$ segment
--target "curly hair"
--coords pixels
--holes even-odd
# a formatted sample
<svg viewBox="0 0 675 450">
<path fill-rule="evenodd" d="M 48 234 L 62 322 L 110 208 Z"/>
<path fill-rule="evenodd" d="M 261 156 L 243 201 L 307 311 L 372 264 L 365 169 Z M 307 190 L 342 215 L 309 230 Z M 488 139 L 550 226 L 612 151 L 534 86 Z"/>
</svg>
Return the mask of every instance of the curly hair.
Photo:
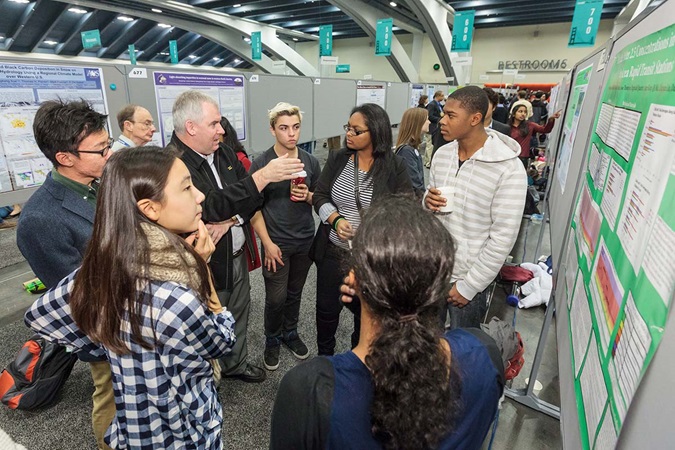
<svg viewBox="0 0 675 450">
<path fill-rule="evenodd" d="M 366 363 L 372 374 L 374 395 L 371 407 L 372 432 L 385 449 L 419 449 L 434 448 L 449 431 L 459 403 L 459 379 L 441 342 L 443 335 L 440 314 L 444 305 L 454 263 L 455 246 L 449 233 L 437 219 L 410 197 L 392 196 L 369 209 L 353 242 L 351 263 L 361 295 L 361 300 L 379 325 L 378 334 L 370 348 Z"/>
</svg>

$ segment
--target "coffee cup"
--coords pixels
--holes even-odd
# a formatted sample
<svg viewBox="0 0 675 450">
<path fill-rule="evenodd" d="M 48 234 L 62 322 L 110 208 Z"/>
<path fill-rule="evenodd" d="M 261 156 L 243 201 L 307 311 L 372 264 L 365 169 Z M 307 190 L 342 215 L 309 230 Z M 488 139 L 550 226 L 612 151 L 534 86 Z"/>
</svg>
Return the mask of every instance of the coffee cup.
<svg viewBox="0 0 675 450">
<path fill-rule="evenodd" d="M 304 183 L 306 179 L 307 173 L 306 175 L 306 171 L 303 170 L 301 171 L 291 175 L 295 177 L 291 180 L 291 189 L 290 196 L 292 201 L 299 201 L 294 198 L 293 193 L 293 187 Z"/>
<path fill-rule="evenodd" d="M 440 208 L 438 212 L 445 213 L 451 213 L 454 208 L 454 193 L 455 191 L 454 186 L 443 186 L 435 188 L 440 191 L 440 195 L 446 199 L 446 205 Z"/>
</svg>

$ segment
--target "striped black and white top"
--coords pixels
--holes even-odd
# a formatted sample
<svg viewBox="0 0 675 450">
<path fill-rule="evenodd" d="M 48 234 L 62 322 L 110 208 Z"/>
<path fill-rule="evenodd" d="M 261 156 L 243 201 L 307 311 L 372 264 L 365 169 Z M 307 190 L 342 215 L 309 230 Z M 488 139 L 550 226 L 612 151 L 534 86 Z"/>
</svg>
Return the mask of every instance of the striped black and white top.
<svg viewBox="0 0 675 450">
<path fill-rule="evenodd" d="M 322 206 L 319 214 L 322 221 L 326 222 L 329 216 L 336 211 L 348 220 L 355 232 L 359 227 L 361 220 L 358 209 L 357 209 L 354 185 L 354 162 L 350 158 L 340 174 L 336 179 L 331 188 L 331 202 Z M 359 197 L 362 209 L 367 210 L 371 203 L 373 192 L 373 181 L 371 176 L 366 172 L 359 169 L 358 173 L 359 181 Z M 349 247 L 347 242 L 340 239 L 335 231 L 331 228 L 329 236 L 330 241 L 337 246 L 348 251 Z"/>
</svg>

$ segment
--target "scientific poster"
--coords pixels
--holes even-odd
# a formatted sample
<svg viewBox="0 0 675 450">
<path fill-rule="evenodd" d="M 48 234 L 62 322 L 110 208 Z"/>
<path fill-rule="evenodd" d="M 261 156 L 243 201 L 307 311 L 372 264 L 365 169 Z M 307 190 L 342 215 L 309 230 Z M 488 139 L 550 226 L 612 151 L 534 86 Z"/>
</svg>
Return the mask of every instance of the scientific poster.
<svg viewBox="0 0 675 450">
<path fill-rule="evenodd" d="M 562 141 L 559 146 L 560 152 L 557 157 L 556 168 L 557 177 L 561 187 L 561 192 L 564 193 L 572 150 L 576 135 L 579 119 L 590 79 L 593 73 L 592 64 L 580 70 L 575 74 L 575 79 L 570 102 L 564 117 L 565 121 L 563 127 Z"/>
<path fill-rule="evenodd" d="M 362 84 L 357 86 L 357 93 L 356 106 L 361 105 L 365 103 L 373 103 L 385 108 L 385 104 L 386 88 L 384 84 L 380 85 L 376 84 Z"/>
<path fill-rule="evenodd" d="M 172 109 L 174 101 L 182 92 L 193 89 L 198 90 L 214 99 L 220 106 L 220 114 L 227 118 L 237 132 L 237 136 L 240 141 L 247 140 L 244 77 L 240 75 L 211 75 L 187 73 L 163 72 L 154 72 L 153 76 L 161 134 L 163 141 L 163 145 L 167 145 L 171 138 L 174 128 L 172 117 Z"/>
<path fill-rule="evenodd" d="M 581 189 L 577 200 L 570 239 L 576 239 L 577 246 L 568 243 L 568 251 L 575 252 L 579 270 L 569 311 L 572 357 L 582 442 L 585 449 L 603 448 L 616 442 L 638 386 L 661 340 L 675 286 L 675 100 L 675 24 L 630 44 L 611 58 L 614 63 L 604 88 L 592 131 Z M 580 330 L 578 326 L 590 326 L 588 332 Z M 575 257 L 567 254 L 567 266 Z"/>
<path fill-rule="evenodd" d="M 425 90 L 425 86 L 422 84 L 412 84 L 411 88 L 411 92 L 410 107 L 414 107 L 418 106 L 419 100 L 422 95 L 424 95 Z M 428 98 L 427 102 L 431 100 L 429 99 Z"/>
<path fill-rule="evenodd" d="M 33 118 L 40 104 L 48 100 L 60 99 L 66 101 L 83 99 L 91 103 L 94 109 L 103 114 L 107 114 L 107 108 L 102 69 L 96 68 L 19 64 L 9 64 L 0 64 L 0 192 L 30 187 L 42 184 L 52 167 L 37 146 L 33 134 Z"/>
</svg>

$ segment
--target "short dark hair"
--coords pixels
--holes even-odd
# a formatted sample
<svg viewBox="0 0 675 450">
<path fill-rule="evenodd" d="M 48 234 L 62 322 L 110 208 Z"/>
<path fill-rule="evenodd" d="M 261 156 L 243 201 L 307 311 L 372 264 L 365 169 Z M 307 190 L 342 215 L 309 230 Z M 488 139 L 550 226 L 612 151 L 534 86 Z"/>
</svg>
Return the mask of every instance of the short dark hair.
<svg viewBox="0 0 675 450">
<path fill-rule="evenodd" d="M 517 94 L 519 98 L 523 99 L 526 98 L 527 94 L 527 91 L 523 90 L 519 90 Z"/>
<path fill-rule="evenodd" d="M 499 102 L 499 97 L 497 93 L 492 89 L 488 87 L 483 87 L 482 89 L 486 94 L 488 97 L 489 102 L 494 106 L 496 106 Z"/>
<path fill-rule="evenodd" d="M 84 100 L 66 102 L 60 99 L 44 102 L 35 114 L 33 129 L 35 140 L 42 153 L 50 160 L 55 167 L 59 166 L 55 155 L 61 151 L 78 155 L 77 148 L 82 141 L 92 134 L 106 129 L 106 123 L 107 115 L 95 111 L 91 105 Z"/>
<path fill-rule="evenodd" d="M 461 107 L 472 114 L 477 113 L 481 113 L 483 120 L 487 113 L 489 106 L 489 100 L 487 95 L 484 90 L 477 86 L 468 86 L 459 89 L 450 94 L 449 98 L 458 101 Z"/>
<path fill-rule="evenodd" d="M 542 91 L 536 91 L 534 95 L 536 99 L 541 99 L 544 94 Z"/>
<path fill-rule="evenodd" d="M 128 121 L 132 121 L 135 112 L 138 107 L 138 105 L 133 104 L 129 104 L 125 106 L 118 112 L 116 117 L 118 122 L 119 127 L 122 132 L 124 131 L 124 122 Z"/>
</svg>

